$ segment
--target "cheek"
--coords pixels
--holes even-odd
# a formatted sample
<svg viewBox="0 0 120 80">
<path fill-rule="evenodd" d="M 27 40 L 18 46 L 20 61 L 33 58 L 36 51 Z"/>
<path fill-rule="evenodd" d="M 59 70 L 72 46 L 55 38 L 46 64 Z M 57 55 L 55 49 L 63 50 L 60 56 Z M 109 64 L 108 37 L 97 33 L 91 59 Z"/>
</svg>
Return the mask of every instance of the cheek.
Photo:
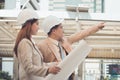
<svg viewBox="0 0 120 80">
<path fill-rule="evenodd" d="M 60 37 L 64 36 L 63 35 L 63 30 L 62 29 L 58 29 L 55 31 L 55 35 L 59 36 Z"/>
<path fill-rule="evenodd" d="M 32 29 L 32 33 L 35 34 L 36 34 L 39 28 L 37 26 L 33 26 Z"/>
<path fill-rule="evenodd" d="M 34 27 L 34 31 L 37 31 L 39 28 L 36 24 Z"/>
<path fill-rule="evenodd" d="M 36 25 L 36 32 L 39 28 L 38 25 L 37 27 Z"/>
<path fill-rule="evenodd" d="M 58 32 L 59 36 L 61 36 L 62 38 L 63 34 L 63 30 L 61 30 Z"/>
<path fill-rule="evenodd" d="M 60 30 L 61 34 L 63 34 L 63 29 Z"/>
</svg>

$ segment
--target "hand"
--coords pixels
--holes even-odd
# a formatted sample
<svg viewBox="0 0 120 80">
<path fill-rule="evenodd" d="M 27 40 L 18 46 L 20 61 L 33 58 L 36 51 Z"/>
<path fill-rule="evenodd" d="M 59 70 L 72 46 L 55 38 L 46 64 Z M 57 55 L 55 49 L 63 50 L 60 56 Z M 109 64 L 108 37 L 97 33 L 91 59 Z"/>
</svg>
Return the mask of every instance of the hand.
<svg viewBox="0 0 120 80">
<path fill-rule="evenodd" d="M 59 71 L 60 73 L 61 68 L 60 68 L 56 66 L 53 66 L 48 69 L 48 73 L 57 74 Z"/>
<path fill-rule="evenodd" d="M 100 29 L 104 28 L 105 24 L 106 23 L 102 22 L 97 25 L 99 29 Z"/>
</svg>

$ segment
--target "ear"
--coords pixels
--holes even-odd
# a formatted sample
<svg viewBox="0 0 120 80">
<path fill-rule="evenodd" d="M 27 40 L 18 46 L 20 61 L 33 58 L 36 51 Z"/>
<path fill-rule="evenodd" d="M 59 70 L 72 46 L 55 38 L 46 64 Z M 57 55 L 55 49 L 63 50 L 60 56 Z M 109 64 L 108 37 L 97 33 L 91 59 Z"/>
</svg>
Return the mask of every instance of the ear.
<svg viewBox="0 0 120 80">
<path fill-rule="evenodd" d="M 56 33 L 56 29 L 52 29 L 52 32 L 55 33 Z"/>
</svg>

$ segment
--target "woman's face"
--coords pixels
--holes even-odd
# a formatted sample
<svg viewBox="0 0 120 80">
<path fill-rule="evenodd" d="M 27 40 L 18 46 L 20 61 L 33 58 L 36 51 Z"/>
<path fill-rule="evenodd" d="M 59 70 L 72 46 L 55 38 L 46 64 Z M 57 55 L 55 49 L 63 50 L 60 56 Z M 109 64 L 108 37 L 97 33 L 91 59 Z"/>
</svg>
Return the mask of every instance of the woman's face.
<svg viewBox="0 0 120 80">
<path fill-rule="evenodd" d="M 31 27 L 31 33 L 32 35 L 36 35 L 39 29 L 39 22 L 37 21 L 33 23 Z"/>
</svg>

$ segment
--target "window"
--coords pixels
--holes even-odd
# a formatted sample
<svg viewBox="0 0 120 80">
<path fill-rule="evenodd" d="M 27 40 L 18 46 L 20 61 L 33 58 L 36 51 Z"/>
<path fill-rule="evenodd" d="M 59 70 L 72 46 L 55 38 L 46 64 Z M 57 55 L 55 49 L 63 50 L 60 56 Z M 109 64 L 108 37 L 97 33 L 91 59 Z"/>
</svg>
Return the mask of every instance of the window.
<svg viewBox="0 0 120 80">
<path fill-rule="evenodd" d="M 0 0 L 0 9 L 3 9 L 4 8 L 5 0 Z"/>
</svg>

